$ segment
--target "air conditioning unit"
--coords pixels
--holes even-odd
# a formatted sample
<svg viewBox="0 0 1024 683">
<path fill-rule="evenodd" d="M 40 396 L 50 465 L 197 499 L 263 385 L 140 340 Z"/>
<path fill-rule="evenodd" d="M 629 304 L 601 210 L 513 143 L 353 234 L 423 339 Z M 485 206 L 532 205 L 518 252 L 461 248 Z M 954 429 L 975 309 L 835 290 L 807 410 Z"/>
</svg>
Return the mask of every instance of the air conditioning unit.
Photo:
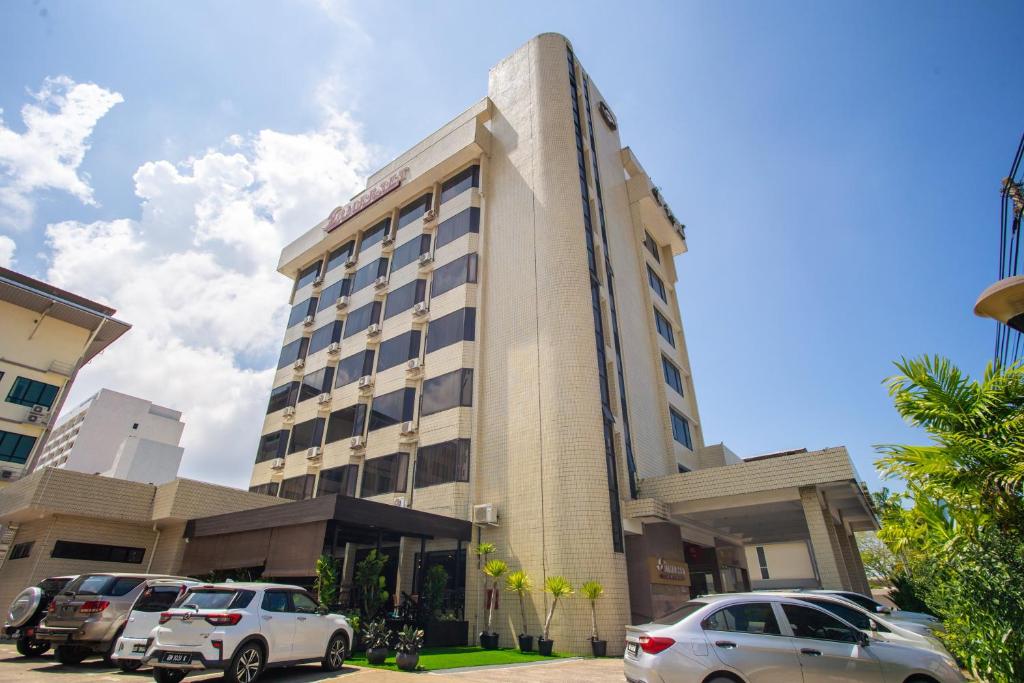
<svg viewBox="0 0 1024 683">
<path fill-rule="evenodd" d="M 307 327 L 312 326 L 314 322 L 314 316 L 310 315 L 306 315 L 303 321 L 303 325 Z"/>
<path fill-rule="evenodd" d="M 476 525 L 497 525 L 498 521 L 497 509 L 491 504 L 482 504 L 480 505 L 474 505 L 472 509 L 472 523 Z"/>
<path fill-rule="evenodd" d="M 367 336 L 370 337 L 378 336 L 381 332 L 381 325 L 378 323 L 372 323 L 367 329 Z"/>
<path fill-rule="evenodd" d="M 437 209 L 429 209 L 423 214 L 423 219 L 424 223 L 429 223 L 434 221 L 437 217 Z"/>
<path fill-rule="evenodd" d="M 420 266 L 426 266 L 433 262 L 433 257 L 430 252 L 426 252 L 419 255 L 418 260 Z"/>
<path fill-rule="evenodd" d="M 401 428 L 401 435 L 411 435 L 417 433 L 417 427 L 416 423 L 411 421 L 407 421 L 402 423 Z"/>
<path fill-rule="evenodd" d="M 25 421 L 27 422 L 39 425 L 45 425 L 49 422 L 50 416 L 50 411 L 47 407 L 40 405 L 34 405 L 30 408 Z"/>
<path fill-rule="evenodd" d="M 333 396 L 329 393 L 322 393 L 317 397 L 317 404 L 322 405 L 330 404 Z"/>
<path fill-rule="evenodd" d="M 335 305 L 337 309 L 345 309 L 349 304 L 351 298 L 347 295 L 341 295 L 337 300 Z"/>
<path fill-rule="evenodd" d="M 407 498 L 403 496 L 404 497 L 396 497 L 394 500 L 394 504 L 399 507 L 404 508 L 408 508 L 408 502 Z"/>
<path fill-rule="evenodd" d="M 271 462 L 271 469 L 280 470 L 284 468 L 285 464 L 285 458 L 274 458 Z"/>
<path fill-rule="evenodd" d="M 413 358 L 408 361 L 406 367 L 407 371 L 412 372 L 417 372 L 423 369 L 423 361 L 419 358 Z"/>
<path fill-rule="evenodd" d="M 357 385 L 359 389 L 367 389 L 372 388 L 373 384 L 373 380 L 371 375 L 364 375 L 359 378 Z"/>
<path fill-rule="evenodd" d="M 350 442 L 350 449 L 361 449 L 365 447 L 365 437 L 361 436 L 352 436 Z"/>
<path fill-rule="evenodd" d="M 324 279 L 322 275 L 317 275 L 314 280 L 312 284 L 313 284 L 313 287 L 320 287 L 323 283 Z"/>
<path fill-rule="evenodd" d="M 304 368 L 305 364 L 305 358 L 299 358 L 293 363 L 293 367 L 295 371 L 300 371 Z"/>
<path fill-rule="evenodd" d="M 285 420 L 293 420 L 295 416 L 296 411 L 295 407 L 288 407 L 284 408 L 282 415 Z"/>
<path fill-rule="evenodd" d="M 388 280 L 387 276 L 381 276 L 376 278 L 374 282 L 374 287 L 378 289 L 386 287 L 388 283 Z"/>
<path fill-rule="evenodd" d="M 357 263 L 357 258 L 355 255 L 350 255 L 346 260 L 343 267 L 351 269 L 355 267 Z"/>
<path fill-rule="evenodd" d="M 340 352 L 341 346 L 339 342 L 332 342 L 327 348 L 327 353 L 332 355 Z"/>
<path fill-rule="evenodd" d="M 320 447 L 312 447 L 308 449 L 307 448 L 306 457 L 307 460 L 318 460 L 321 456 L 321 451 Z"/>
<path fill-rule="evenodd" d="M 413 316 L 421 316 L 425 315 L 429 312 L 429 308 L 426 302 L 418 302 L 413 308 Z"/>
</svg>

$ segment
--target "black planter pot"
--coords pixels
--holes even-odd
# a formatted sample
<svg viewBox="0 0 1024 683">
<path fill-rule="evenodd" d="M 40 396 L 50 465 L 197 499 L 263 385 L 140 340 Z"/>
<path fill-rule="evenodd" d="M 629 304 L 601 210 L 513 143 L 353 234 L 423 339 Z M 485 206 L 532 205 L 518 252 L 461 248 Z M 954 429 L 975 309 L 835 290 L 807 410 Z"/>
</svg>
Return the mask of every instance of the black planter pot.
<svg viewBox="0 0 1024 683">
<path fill-rule="evenodd" d="M 545 656 L 551 656 L 553 648 L 553 640 L 547 639 L 540 637 L 538 640 L 538 651 L 540 655 Z"/>
<path fill-rule="evenodd" d="M 607 641 L 595 639 L 591 639 L 592 649 L 594 657 L 605 657 L 607 649 Z"/>
<path fill-rule="evenodd" d="M 417 668 L 419 659 L 419 653 L 396 653 L 396 663 L 399 669 L 407 671 L 413 671 Z"/>
<path fill-rule="evenodd" d="M 368 648 L 366 651 L 366 655 L 368 663 L 375 665 L 383 664 L 387 658 L 388 652 L 388 648 Z"/>
<path fill-rule="evenodd" d="M 524 653 L 533 651 L 533 636 L 522 634 L 518 635 L 518 642 L 519 650 Z"/>
<path fill-rule="evenodd" d="M 480 645 L 483 649 L 493 650 L 498 649 L 499 637 L 499 633 L 490 633 L 482 632 L 479 637 Z"/>
</svg>

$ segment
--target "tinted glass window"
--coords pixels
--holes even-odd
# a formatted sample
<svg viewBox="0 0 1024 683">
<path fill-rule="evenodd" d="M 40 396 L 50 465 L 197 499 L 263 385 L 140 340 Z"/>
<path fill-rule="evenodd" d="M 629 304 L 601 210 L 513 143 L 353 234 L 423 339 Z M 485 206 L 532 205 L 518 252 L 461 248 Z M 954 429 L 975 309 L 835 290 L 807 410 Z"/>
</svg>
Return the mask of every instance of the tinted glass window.
<svg viewBox="0 0 1024 683">
<path fill-rule="evenodd" d="M 417 260 L 421 254 L 428 253 L 431 247 L 431 238 L 429 234 L 422 234 L 406 242 L 396 248 L 392 256 L 391 271 L 393 273 L 405 266 Z"/>
<path fill-rule="evenodd" d="M 386 218 L 363 232 L 360 248 L 364 249 L 383 240 L 390 225 L 390 218 Z"/>
<path fill-rule="evenodd" d="M 684 445 L 691 450 L 693 448 L 688 420 L 673 409 L 670 408 L 670 413 L 673 436 L 674 440 Z"/>
<path fill-rule="evenodd" d="M 421 332 L 414 330 L 380 343 L 377 371 L 379 372 L 404 363 L 411 359 L 419 356 Z"/>
<path fill-rule="evenodd" d="M 319 261 L 303 269 L 300 273 L 296 281 L 296 289 L 303 287 L 313 282 L 320 271 L 321 262 Z"/>
<path fill-rule="evenodd" d="M 358 465 L 347 465 L 321 470 L 317 486 L 316 496 L 339 494 L 350 496 L 355 496 L 358 470 Z"/>
<path fill-rule="evenodd" d="M 867 615 L 856 609 L 834 602 L 808 597 L 800 597 L 800 599 L 813 604 L 845 620 L 860 629 L 867 630 L 871 630 L 871 621 Z"/>
<path fill-rule="evenodd" d="M 323 289 L 319 298 L 319 302 L 316 311 L 320 311 L 335 305 L 340 296 L 349 294 L 349 288 L 351 284 L 351 279 L 345 278 L 331 284 Z"/>
<path fill-rule="evenodd" d="M 256 459 L 257 463 L 276 458 L 285 456 L 289 433 L 287 430 L 281 430 L 261 436 Z"/>
<path fill-rule="evenodd" d="M 475 308 L 464 308 L 431 321 L 428 326 L 426 344 L 426 354 L 461 341 L 473 341 L 475 337 Z"/>
<path fill-rule="evenodd" d="M 288 593 L 284 591 L 266 591 L 261 604 L 262 611 L 281 613 L 290 611 L 290 602 Z"/>
<path fill-rule="evenodd" d="M 113 579 L 113 577 L 106 575 L 92 575 L 81 578 L 69 586 L 69 590 L 79 595 L 98 595 L 105 594 L 106 589 Z"/>
<path fill-rule="evenodd" d="M 253 493 L 263 494 L 264 495 L 277 496 L 279 487 L 278 482 L 270 482 L 265 484 L 250 486 L 249 491 Z"/>
<path fill-rule="evenodd" d="M 874 612 L 881 604 L 859 594 L 843 592 L 838 594 L 839 596 L 856 604 L 870 611 Z"/>
<path fill-rule="evenodd" d="M 160 612 L 169 608 L 177 599 L 181 593 L 179 586 L 152 586 L 143 590 L 132 609 L 135 611 L 152 613 L 155 612 Z"/>
<path fill-rule="evenodd" d="M 299 402 L 314 398 L 323 393 L 330 393 L 333 379 L 334 368 L 326 367 L 308 374 L 303 377 L 298 398 Z"/>
<path fill-rule="evenodd" d="M 334 321 L 315 330 L 311 336 L 310 340 L 308 353 L 312 354 L 328 347 L 331 343 L 340 341 L 341 337 L 342 325 L 341 321 Z"/>
<path fill-rule="evenodd" d="M 443 221 L 437 227 L 436 247 L 439 248 L 469 233 L 479 233 L 479 207 L 470 207 Z"/>
<path fill-rule="evenodd" d="M 193 590 L 186 594 L 178 603 L 181 606 L 194 606 L 200 609 L 227 609 L 232 603 L 236 594 L 234 591 L 226 590 Z"/>
<path fill-rule="evenodd" d="M 271 392 L 267 410 L 268 414 L 296 404 L 298 394 L 299 382 L 291 382 L 274 388 Z"/>
<path fill-rule="evenodd" d="M 464 256 L 435 270 L 432 282 L 431 296 L 435 297 L 462 284 L 477 281 L 477 254 L 473 253 Z"/>
<path fill-rule="evenodd" d="M 317 603 L 308 596 L 302 593 L 293 592 L 291 596 L 292 600 L 293 611 L 297 613 L 312 614 L 316 612 L 318 606 Z"/>
<path fill-rule="evenodd" d="M 380 322 L 381 302 L 374 301 L 354 310 L 348 316 L 345 325 L 343 337 L 347 338 L 352 336 L 367 329 L 371 323 L 372 324 Z"/>
<path fill-rule="evenodd" d="M 442 183 L 440 200 L 442 204 L 472 187 L 479 187 L 479 165 L 474 165 L 446 180 Z"/>
<path fill-rule="evenodd" d="M 660 250 L 657 243 L 649 233 L 645 231 L 644 245 L 658 263 L 660 263 Z"/>
<path fill-rule="evenodd" d="M 34 541 L 30 541 L 26 542 L 18 543 L 10 547 L 7 557 L 10 560 L 24 559 L 30 556 Z"/>
<path fill-rule="evenodd" d="M 6 400 L 11 403 L 27 406 L 39 405 L 51 408 L 59 389 L 57 386 L 21 377 L 17 377 L 14 382 Z"/>
<path fill-rule="evenodd" d="M 26 461 L 36 441 L 36 437 L 4 431 L 0 431 L 0 460 L 23 465 Z"/>
<path fill-rule="evenodd" d="M 417 452 L 415 468 L 415 487 L 419 488 L 451 482 L 469 482 L 469 469 L 470 439 L 458 439 L 442 443 L 420 447 Z"/>
<path fill-rule="evenodd" d="M 330 414 L 326 434 L 326 443 L 332 443 L 363 434 L 367 411 L 367 405 L 361 403 L 334 411 Z"/>
<path fill-rule="evenodd" d="M 649 283 L 652 288 L 664 302 L 667 302 L 667 294 L 663 283 L 659 276 L 658 276 L 648 264 L 647 268 Z"/>
<path fill-rule="evenodd" d="M 315 418 L 298 424 L 293 427 L 288 453 L 293 453 L 313 447 L 322 445 L 325 418 Z"/>
<path fill-rule="evenodd" d="M 280 497 L 295 500 L 303 500 L 312 497 L 315 475 L 308 474 L 282 480 L 280 488 Z"/>
<path fill-rule="evenodd" d="M 282 368 L 293 363 L 300 358 L 306 358 L 309 341 L 308 337 L 303 337 L 288 344 L 283 347 L 279 358 L 278 369 Z"/>
<path fill-rule="evenodd" d="M 704 621 L 702 625 L 705 630 L 736 632 L 777 635 L 781 633 L 775 614 L 770 603 L 748 603 L 727 607 L 714 613 Z"/>
<path fill-rule="evenodd" d="M 362 497 L 388 493 L 405 492 L 406 486 L 408 463 L 408 453 L 396 453 L 391 455 L 370 459 L 365 462 L 361 492 Z"/>
<path fill-rule="evenodd" d="M 339 267 L 343 266 L 347 259 L 351 256 L 354 251 L 354 241 L 349 241 L 330 253 L 325 272 L 329 272 Z"/>
<path fill-rule="evenodd" d="M 287 324 L 288 329 L 304 321 L 305 317 L 311 315 L 315 314 L 318 300 L 316 297 L 312 297 L 296 304 L 292 307 Z"/>
<path fill-rule="evenodd" d="M 55 558 L 85 560 L 100 562 L 115 562 L 137 564 L 142 562 L 145 552 L 144 548 L 116 546 L 63 540 L 57 540 L 51 552 L 51 557 Z M 110 586 L 105 588 L 105 595 L 124 595 L 140 583 L 143 579 L 116 579 Z M 135 581 L 121 593 L 116 591 L 124 588 L 122 581 Z"/>
<path fill-rule="evenodd" d="M 853 630 L 832 616 L 813 608 L 783 603 L 783 610 L 796 638 L 804 638 L 844 642 L 857 642 L 857 637 Z"/>
<path fill-rule="evenodd" d="M 382 257 L 358 269 L 354 276 L 351 290 L 353 294 L 363 289 L 370 285 L 379 277 L 387 275 L 388 261 L 387 257 Z"/>
<path fill-rule="evenodd" d="M 683 396 L 683 387 L 680 372 L 673 363 L 663 356 L 662 359 L 663 370 L 666 383 L 681 396 Z"/>
<path fill-rule="evenodd" d="M 385 311 L 384 318 L 387 319 L 410 309 L 417 303 L 423 302 L 425 298 L 426 280 L 422 279 L 417 279 L 398 288 L 388 294 L 385 306 Z"/>
<path fill-rule="evenodd" d="M 402 208 L 399 213 L 398 226 L 400 228 L 418 219 L 430 208 L 432 196 L 431 193 L 427 193 Z"/>
<path fill-rule="evenodd" d="M 335 380 L 335 387 L 341 387 L 347 385 L 356 381 L 363 376 L 372 374 L 374 356 L 375 354 L 373 350 L 366 350 L 342 359 L 339 363 Z"/>
<path fill-rule="evenodd" d="M 676 609 L 652 621 L 652 623 L 667 625 L 673 625 L 678 623 L 691 614 L 707 606 L 706 603 L 694 602 L 689 602 Z"/>
<path fill-rule="evenodd" d="M 421 406 L 421 415 L 425 416 L 440 412 L 455 407 L 472 405 L 472 392 L 473 370 L 464 368 L 436 377 L 428 379 L 423 383 L 423 394 Z"/>
<path fill-rule="evenodd" d="M 415 388 L 405 388 L 380 396 L 374 397 L 370 411 L 369 430 L 371 431 L 412 420 L 415 406 Z"/>
</svg>

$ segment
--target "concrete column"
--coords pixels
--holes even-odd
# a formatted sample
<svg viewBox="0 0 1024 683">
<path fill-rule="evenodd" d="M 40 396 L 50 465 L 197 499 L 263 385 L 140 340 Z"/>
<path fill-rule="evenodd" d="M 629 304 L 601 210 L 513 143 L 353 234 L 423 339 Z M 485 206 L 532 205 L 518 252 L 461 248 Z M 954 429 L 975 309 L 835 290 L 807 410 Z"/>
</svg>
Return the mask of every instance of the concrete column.
<svg viewBox="0 0 1024 683">
<path fill-rule="evenodd" d="M 843 564 L 839 556 L 837 545 L 833 543 L 834 527 L 822 507 L 816 487 L 800 487 L 800 497 L 809 534 L 810 541 L 822 588 L 840 590 L 845 589 L 844 576 L 840 568 Z"/>
<path fill-rule="evenodd" d="M 859 585 L 855 583 L 854 573 L 852 572 L 853 562 L 852 554 L 849 543 L 849 538 L 842 524 L 833 523 L 832 527 L 837 543 L 839 550 L 839 556 L 842 560 L 842 567 L 841 572 L 845 577 L 845 584 L 848 590 L 859 591 Z"/>
<path fill-rule="evenodd" d="M 850 570 L 851 578 L 854 579 L 855 590 L 859 590 L 867 596 L 871 597 L 871 590 L 862 561 L 862 560 L 854 532 L 847 532 L 853 560 Z M 859 589 L 855 587 L 859 585 Z"/>
</svg>

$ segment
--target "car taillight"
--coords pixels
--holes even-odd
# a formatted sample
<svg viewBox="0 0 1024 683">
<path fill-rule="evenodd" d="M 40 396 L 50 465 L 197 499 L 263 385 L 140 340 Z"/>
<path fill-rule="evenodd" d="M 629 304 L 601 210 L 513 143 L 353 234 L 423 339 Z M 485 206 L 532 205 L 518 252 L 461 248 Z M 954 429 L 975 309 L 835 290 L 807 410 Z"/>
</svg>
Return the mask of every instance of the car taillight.
<svg viewBox="0 0 1024 683">
<path fill-rule="evenodd" d="M 205 620 L 209 623 L 216 626 L 236 625 L 241 619 L 243 615 L 240 613 L 218 613 L 205 615 Z"/>
<path fill-rule="evenodd" d="M 109 601 L 97 600 L 93 600 L 82 603 L 78 610 L 80 614 L 93 614 L 103 612 L 109 605 Z"/>
<path fill-rule="evenodd" d="M 654 637 L 644 635 L 639 638 L 639 643 L 642 650 L 648 654 L 656 654 L 670 647 L 675 643 L 674 639 L 665 637 Z"/>
<path fill-rule="evenodd" d="M 48 605 L 47 608 L 47 612 L 53 614 L 56 610 L 56 606 L 57 608 L 55 601 L 51 601 Z"/>
<path fill-rule="evenodd" d="M 161 612 L 159 619 L 159 624 L 163 624 L 169 621 L 173 617 L 172 613 L 168 612 Z"/>
</svg>

